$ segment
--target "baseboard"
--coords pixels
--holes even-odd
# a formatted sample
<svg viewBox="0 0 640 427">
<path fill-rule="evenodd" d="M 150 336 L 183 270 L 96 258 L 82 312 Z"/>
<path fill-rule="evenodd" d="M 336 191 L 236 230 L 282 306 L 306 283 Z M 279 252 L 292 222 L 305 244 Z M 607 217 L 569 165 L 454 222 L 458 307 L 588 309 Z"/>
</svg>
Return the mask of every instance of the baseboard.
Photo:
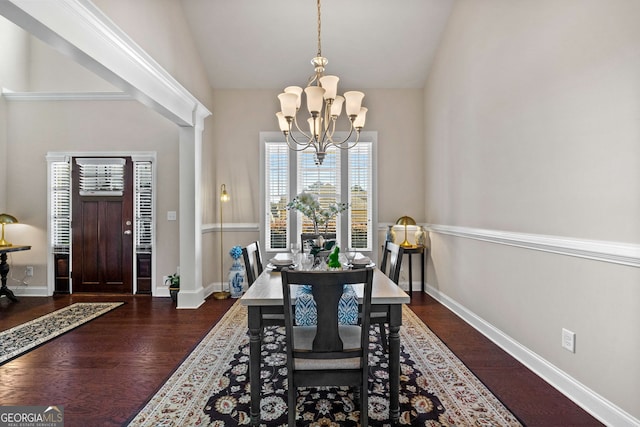
<svg viewBox="0 0 640 427">
<path fill-rule="evenodd" d="M 16 297 L 24 296 L 33 297 L 44 297 L 48 296 L 48 290 L 46 286 L 42 286 L 26 285 L 28 286 L 20 285 L 8 285 L 9 289 L 13 292 Z"/>
<path fill-rule="evenodd" d="M 450 310 L 540 377 L 597 419 L 607 425 L 619 427 L 640 427 L 640 421 L 570 376 L 529 349 L 525 347 L 469 310 L 430 285 L 426 284 L 428 294 Z"/>
</svg>

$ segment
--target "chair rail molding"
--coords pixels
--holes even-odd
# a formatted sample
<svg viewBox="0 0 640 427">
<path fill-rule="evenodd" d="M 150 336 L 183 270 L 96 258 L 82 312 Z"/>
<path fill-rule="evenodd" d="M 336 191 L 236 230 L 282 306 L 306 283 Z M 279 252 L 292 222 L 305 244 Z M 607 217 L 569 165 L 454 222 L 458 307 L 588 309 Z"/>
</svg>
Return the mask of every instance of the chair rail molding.
<svg viewBox="0 0 640 427">
<path fill-rule="evenodd" d="M 258 232 L 260 231 L 258 223 L 223 223 L 222 230 L 226 232 L 232 231 L 241 232 Z M 203 224 L 201 229 L 203 234 L 207 233 L 220 232 L 221 228 L 220 223 L 214 224 Z"/>
<path fill-rule="evenodd" d="M 635 267 L 640 267 L 640 244 L 581 239 L 567 237 L 513 232 L 466 227 L 433 224 L 425 226 L 429 232 L 471 239 L 553 253 L 618 264 Z"/>
</svg>

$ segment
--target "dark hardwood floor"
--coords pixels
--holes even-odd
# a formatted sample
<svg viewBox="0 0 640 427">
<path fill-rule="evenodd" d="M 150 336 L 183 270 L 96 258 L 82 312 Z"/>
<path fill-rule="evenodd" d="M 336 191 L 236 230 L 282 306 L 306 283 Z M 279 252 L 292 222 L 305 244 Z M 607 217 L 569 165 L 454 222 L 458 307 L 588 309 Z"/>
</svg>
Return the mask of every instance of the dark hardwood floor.
<svg viewBox="0 0 640 427">
<path fill-rule="evenodd" d="M 147 296 L 83 295 L 47 297 L 22 297 L 19 303 L 12 303 L 5 298 L 0 298 L 0 330 L 5 330 L 74 302 L 95 301 L 126 301 L 125 305 L 0 366 L 0 405 L 64 405 L 66 427 L 124 426 L 157 390 L 201 339 L 235 301 L 208 299 L 198 310 L 176 310 L 168 298 L 154 298 Z M 601 424 L 465 323 L 443 306 L 425 294 L 414 291 L 410 307 L 526 426 L 597 426 Z"/>
</svg>

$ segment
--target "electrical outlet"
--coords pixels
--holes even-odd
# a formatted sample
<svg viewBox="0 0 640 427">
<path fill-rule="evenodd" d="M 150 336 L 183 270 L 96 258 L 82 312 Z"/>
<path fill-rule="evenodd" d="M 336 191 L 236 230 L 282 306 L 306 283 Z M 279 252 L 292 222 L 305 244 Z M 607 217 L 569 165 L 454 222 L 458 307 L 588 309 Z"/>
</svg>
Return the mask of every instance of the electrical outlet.
<svg viewBox="0 0 640 427">
<path fill-rule="evenodd" d="M 34 273 L 34 271 L 33 266 L 27 266 L 25 270 L 25 275 L 28 277 L 33 277 Z"/>
<path fill-rule="evenodd" d="M 575 353 L 575 342 L 576 334 L 573 332 L 564 328 L 562 330 L 562 347 L 567 350 L 573 353 Z"/>
</svg>

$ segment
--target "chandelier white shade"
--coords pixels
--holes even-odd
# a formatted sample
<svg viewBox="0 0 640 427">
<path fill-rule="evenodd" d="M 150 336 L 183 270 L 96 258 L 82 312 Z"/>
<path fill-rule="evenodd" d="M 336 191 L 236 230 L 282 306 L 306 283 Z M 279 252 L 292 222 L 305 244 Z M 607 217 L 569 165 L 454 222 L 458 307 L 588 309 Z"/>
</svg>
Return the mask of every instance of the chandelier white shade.
<svg viewBox="0 0 640 427">
<path fill-rule="evenodd" d="M 358 91 L 351 91 L 345 92 L 343 97 L 337 94 L 337 89 L 339 77 L 331 75 L 323 75 L 328 60 L 321 55 L 321 27 L 320 0 L 317 0 L 318 22 L 318 55 L 311 60 L 315 73 L 309 79 L 305 90 L 297 86 L 290 86 L 285 88 L 283 93 L 278 95 L 281 109 L 276 115 L 280 129 L 284 134 L 290 149 L 300 151 L 309 148 L 315 149 L 316 159 L 316 164 L 322 164 L 328 148 L 332 146 L 342 149 L 349 149 L 356 145 L 359 139 L 360 133 L 365 124 L 367 109 L 361 105 L 365 94 Z M 338 119 L 341 115 L 343 106 L 348 120 L 348 135 L 340 140 L 334 139 Z M 307 124 L 299 125 L 297 116 L 301 109 L 303 96 L 306 100 L 306 109 L 308 113 Z M 297 140 L 293 132 L 298 134 Z M 354 131 L 356 136 L 352 138 Z"/>
</svg>

